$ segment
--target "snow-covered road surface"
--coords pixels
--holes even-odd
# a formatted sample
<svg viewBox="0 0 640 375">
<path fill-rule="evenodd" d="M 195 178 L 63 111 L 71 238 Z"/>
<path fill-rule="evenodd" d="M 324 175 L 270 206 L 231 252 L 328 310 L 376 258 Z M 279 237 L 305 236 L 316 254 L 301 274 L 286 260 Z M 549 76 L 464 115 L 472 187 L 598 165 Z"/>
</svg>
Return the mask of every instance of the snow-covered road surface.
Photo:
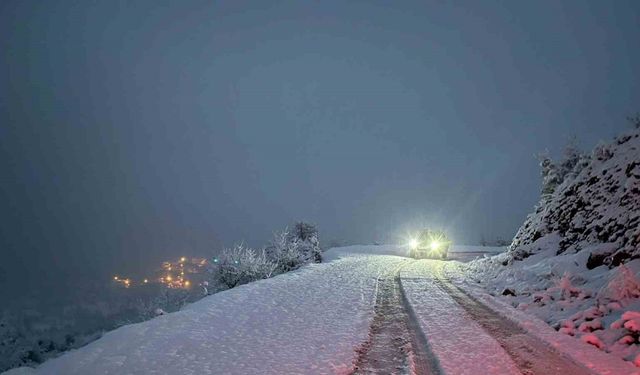
<svg viewBox="0 0 640 375">
<path fill-rule="evenodd" d="M 472 298 L 450 283 L 443 275 L 444 262 L 433 260 L 419 260 L 404 268 L 402 275 L 402 285 L 413 308 L 420 310 L 416 313 L 431 345 L 440 362 L 442 369 L 448 374 L 551 374 L 594 374 L 590 370 L 573 362 L 542 341 L 526 333 L 523 329 Z"/>
<path fill-rule="evenodd" d="M 440 367 L 445 374 L 469 375 L 482 374 L 520 374 L 518 368 L 508 355 L 495 340 L 467 315 L 462 307 L 457 304 L 446 292 L 435 284 L 435 279 L 433 263 L 426 261 L 416 261 L 401 271 L 401 285 L 420 327 L 425 334 L 431 349 L 438 359 Z"/>
<path fill-rule="evenodd" d="M 576 341 L 573 351 L 561 351 L 556 344 L 567 338 L 552 330 L 541 337 L 527 329 L 536 319 L 528 316 L 525 324 L 509 311 L 501 311 L 489 302 L 488 296 L 472 294 L 453 285 L 442 271 L 446 262 L 431 260 L 414 260 L 403 257 L 404 249 L 391 246 L 355 246 L 330 250 L 326 253 L 327 263 L 306 266 L 301 270 L 235 288 L 203 299 L 178 312 L 158 317 L 149 321 L 122 327 L 84 347 L 47 362 L 35 369 L 13 370 L 12 374 L 343 374 L 509 375 L 514 374 L 633 374 L 632 367 L 616 367 L 618 359 L 611 358 L 611 372 L 606 365 L 590 366 L 581 353 L 594 349 Z M 599 362 L 607 363 L 606 353 L 596 353 Z"/>
<path fill-rule="evenodd" d="M 400 265 L 393 271 L 383 277 L 379 278 L 374 317 L 370 327 L 369 339 L 359 348 L 354 375 L 367 374 L 438 374 L 437 364 L 417 326 L 414 318 L 407 313 L 407 306 L 402 294 L 400 283 L 400 272 L 402 268 L 414 260 L 410 260 Z"/>
</svg>

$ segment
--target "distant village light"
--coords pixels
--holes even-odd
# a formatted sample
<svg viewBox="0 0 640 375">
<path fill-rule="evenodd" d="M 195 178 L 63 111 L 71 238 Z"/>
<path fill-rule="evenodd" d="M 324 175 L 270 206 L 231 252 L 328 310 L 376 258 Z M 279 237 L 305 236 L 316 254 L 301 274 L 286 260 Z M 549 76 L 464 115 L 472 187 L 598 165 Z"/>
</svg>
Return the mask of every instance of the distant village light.
<svg viewBox="0 0 640 375">
<path fill-rule="evenodd" d="M 166 261 L 161 263 L 161 269 L 163 274 L 153 278 L 152 281 L 157 281 L 166 287 L 171 289 L 184 288 L 189 288 L 191 284 L 191 281 L 185 279 L 185 273 L 195 275 L 195 277 L 202 273 L 202 268 L 208 261 L 204 258 L 193 258 L 181 257 L 176 261 L 172 262 Z M 145 278 L 141 279 L 139 283 L 128 278 L 124 278 L 116 275 L 112 279 L 126 288 L 136 285 L 148 284 L 151 279 Z M 177 272 L 175 278 L 171 272 L 175 267 Z M 219 261 L 217 258 L 212 261 L 217 264 Z"/>
</svg>

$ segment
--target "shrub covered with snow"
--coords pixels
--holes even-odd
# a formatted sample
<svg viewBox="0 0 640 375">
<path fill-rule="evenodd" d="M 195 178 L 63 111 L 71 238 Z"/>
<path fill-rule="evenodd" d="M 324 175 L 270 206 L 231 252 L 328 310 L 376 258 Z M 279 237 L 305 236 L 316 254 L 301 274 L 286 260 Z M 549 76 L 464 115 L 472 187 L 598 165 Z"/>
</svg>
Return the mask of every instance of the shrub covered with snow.
<svg viewBox="0 0 640 375">
<path fill-rule="evenodd" d="M 318 230 L 316 226 L 312 224 L 304 222 L 297 222 L 289 234 L 289 240 L 292 242 L 297 242 L 299 245 L 299 250 L 303 264 L 312 262 L 319 263 L 322 261 L 322 256 L 319 243 Z"/>
<path fill-rule="evenodd" d="M 228 288 L 232 288 L 236 286 L 254 281 L 271 277 L 278 268 L 277 264 L 268 258 L 265 251 L 252 249 L 242 244 L 238 244 L 230 248 L 224 249 L 219 258 L 218 267 L 218 281 Z"/>
<path fill-rule="evenodd" d="M 270 245 L 265 249 L 269 257 L 277 266 L 277 272 L 282 273 L 287 272 L 295 269 L 301 266 L 304 262 L 300 249 L 301 245 L 300 241 L 290 236 L 289 230 L 286 227 L 284 230 L 274 233 L 274 237 Z"/>
<path fill-rule="evenodd" d="M 305 264 L 310 263 L 319 263 L 322 259 L 321 250 L 319 244 L 317 228 L 311 224 L 300 222 L 295 224 L 293 230 L 286 228 L 279 232 L 274 233 L 274 237 L 270 244 L 265 249 L 268 258 L 277 264 L 277 270 L 279 273 L 286 272 L 296 269 Z"/>
</svg>

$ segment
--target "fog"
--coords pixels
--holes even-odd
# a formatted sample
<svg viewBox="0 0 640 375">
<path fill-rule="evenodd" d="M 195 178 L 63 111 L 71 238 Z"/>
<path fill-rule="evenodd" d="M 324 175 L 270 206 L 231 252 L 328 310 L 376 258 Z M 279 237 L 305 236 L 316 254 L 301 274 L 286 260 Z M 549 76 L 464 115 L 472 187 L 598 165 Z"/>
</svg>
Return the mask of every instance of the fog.
<svg viewBox="0 0 640 375">
<path fill-rule="evenodd" d="M 446 229 L 455 242 L 473 244 L 483 238 L 511 238 L 538 199 L 540 185 L 536 154 L 545 150 L 556 156 L 573 136 L 584 150 L 628 127 L 623 118 L 638 111 L 640 3 L 632 1 L 535 2 L 467 3 L 369 1 L 365 2 L 157 1 L 132 2 L 4 1 L 0 4 L 1 71 L 0 112 L 0 256 L 0 296 L 47 290 L 68 290 L 69 283 L 105 280 L 115 272 L 142 273 L 165 259 L 185 255 L 208 256 L 242 239 L 253 247 L 267 243 L 272 232 L 298 219 L 316 223 L 325 244 L 336 239 L 347 243 L 401 242 L 408 231 L 427 225 Z"/>
</svg>

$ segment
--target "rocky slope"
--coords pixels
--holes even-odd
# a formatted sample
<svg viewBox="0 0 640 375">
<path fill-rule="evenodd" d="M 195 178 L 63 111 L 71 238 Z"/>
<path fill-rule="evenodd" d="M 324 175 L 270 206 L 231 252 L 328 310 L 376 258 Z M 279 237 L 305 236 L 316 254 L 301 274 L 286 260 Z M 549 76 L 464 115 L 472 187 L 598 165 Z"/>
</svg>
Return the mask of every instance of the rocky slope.
<svg viewBox="0 0 640 375">
<path fill-rule="evenodd" d="M 602 264 L 613 267 L 640 256 L 640 129 L 635 129 L 616 138 L 613 143 L 596 146 L 590 157 L 582 158 L 578 164 L 552 192 L 543 198 L 536 208 L 534 213 L 530 214 L 514 239 L 509 251 L 511 261 L 521 260 L 543 249 L 537 244 L 542 238 L 550 234 L 557 234 L 559 238 L 557 253 L 577 252 L 589 247 L 591 254 L 587 261 L 589 270 Z M 594 249 L 593 244 L 603 244 Z"/>
<path fill-rule="evenodd" d="M 634 129 L 616 138 L 612 143 L 598 145 L 590 155 L 583 155 L 572 149 L 559 164 L 544 157 L 541 164 L 543 170 L 542 199 L 519 230 L 507 252 L 493 257 L 485 257 L 461 266 L 466 272 L 470 285 L 479 286 L 518 309 L 537 316 L 559 331 L 640 366 L 640 125 Z"/>
</svg>

